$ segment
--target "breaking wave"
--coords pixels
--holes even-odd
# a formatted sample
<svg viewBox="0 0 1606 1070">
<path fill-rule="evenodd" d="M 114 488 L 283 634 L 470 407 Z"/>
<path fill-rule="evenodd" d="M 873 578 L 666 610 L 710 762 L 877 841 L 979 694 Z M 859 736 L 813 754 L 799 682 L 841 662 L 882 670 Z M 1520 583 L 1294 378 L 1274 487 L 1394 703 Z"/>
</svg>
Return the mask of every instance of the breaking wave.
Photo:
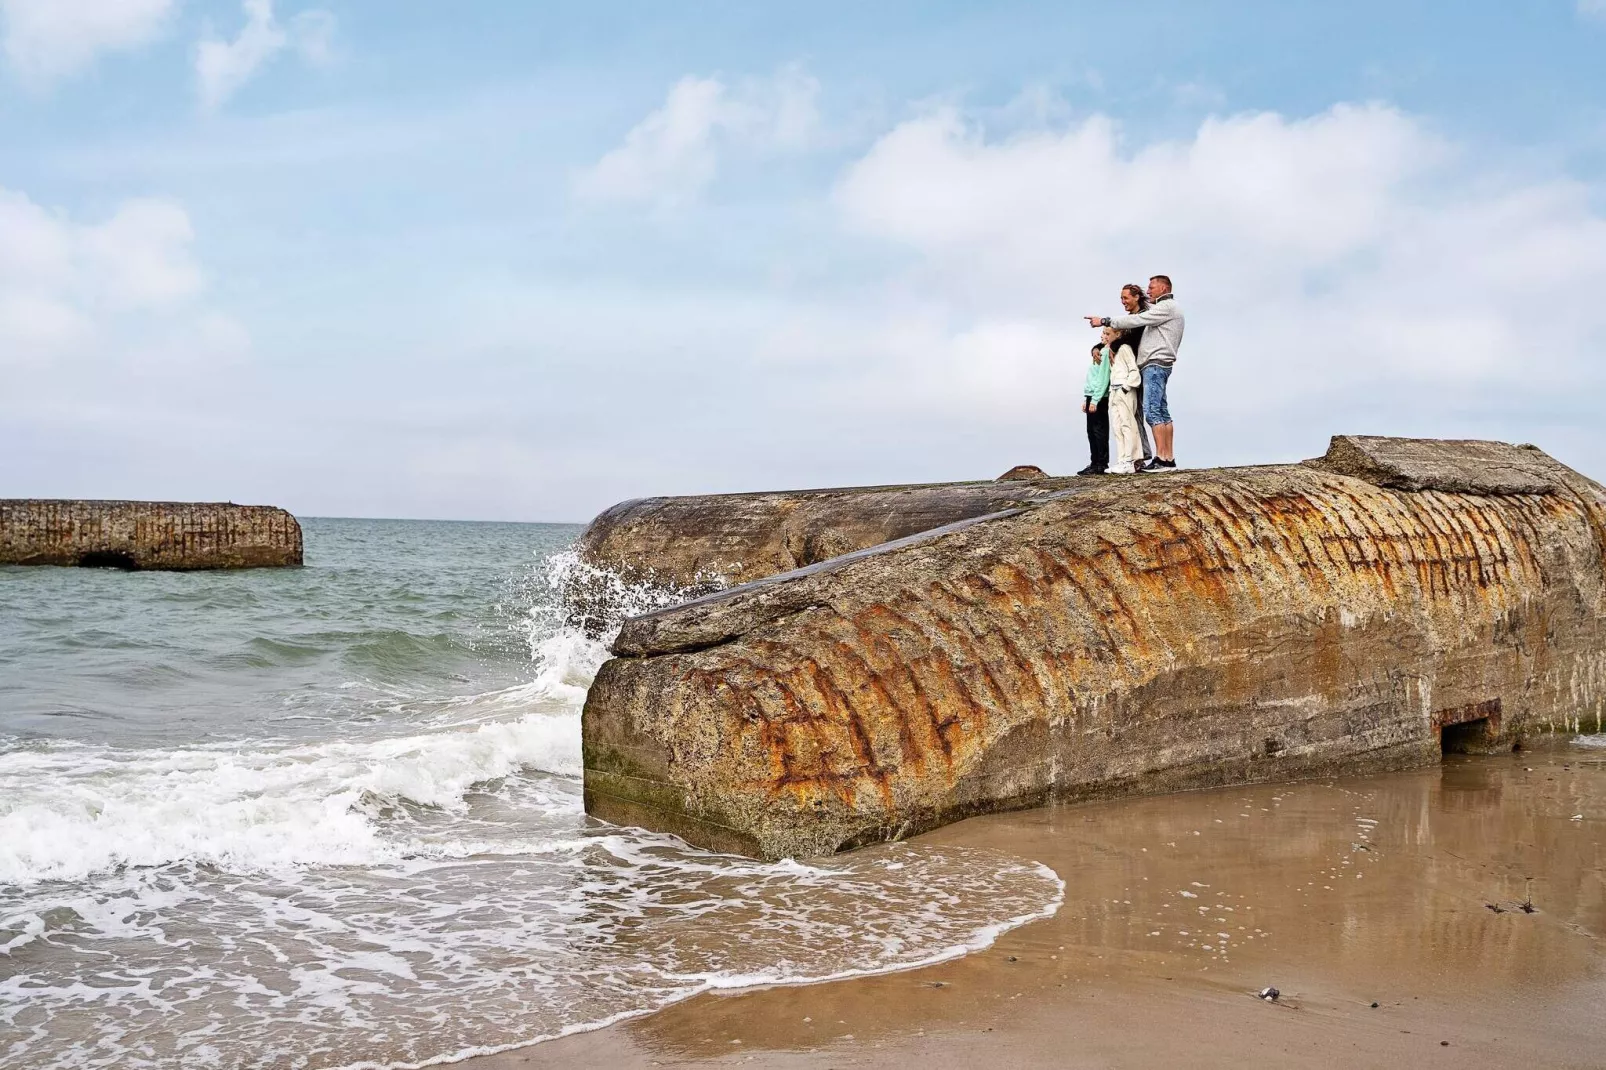
<svg viewBox="0 0 1606 1070">
<path fill-rule="evenodd" d="M 128 751 L 77 745 L 16 749 L 0 757 L 0 884 L 26 888 L 41 881 L 77 880 L 120 868 L 194 862 L 241 872 L 258 872 L 291 865 L 357 865 L 395 861 L 416 851 L 405 837 L 387 836 L 373 816 L 385 808 L 407 804 L 462 812 L 469 792 L 525 769 L 577 776 L 580 768 L 579 742 L 573 714 L 545 712 L 416 734 L 352 742 L 332 741 L 315 745 L 190 748 L 162 751 Z"/>
</svg>

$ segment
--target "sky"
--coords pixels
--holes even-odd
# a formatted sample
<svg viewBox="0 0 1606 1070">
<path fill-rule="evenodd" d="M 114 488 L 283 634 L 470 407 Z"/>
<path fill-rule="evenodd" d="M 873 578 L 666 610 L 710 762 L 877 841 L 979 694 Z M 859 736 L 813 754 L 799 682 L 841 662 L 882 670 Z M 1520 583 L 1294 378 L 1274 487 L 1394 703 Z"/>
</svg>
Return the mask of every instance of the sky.
<svg viewBox="0 0 1606 1070">
<path fill-rule="evenodd" d="M 1079 395 L 1092 334 L 1082 316 L 1117 312 L 1120 285 L 1169 273 L 1189 326 L 1170 388 L 1179 461 L 1184 467 L 1290 461 L 1319 454 L 1335 432 L 1531 441 L 1597 479 L 1606 475 L 1606 0 L 1166 3 L 541 3 L 493 0 L 0 0 L 0 496 L 224 500 L 282 505 L 297 514 L 582 522 L 616 501 L 649 495 L 990 478 L 1019 463 L 1070 473 L 1087 462 Z"/>
</svg>

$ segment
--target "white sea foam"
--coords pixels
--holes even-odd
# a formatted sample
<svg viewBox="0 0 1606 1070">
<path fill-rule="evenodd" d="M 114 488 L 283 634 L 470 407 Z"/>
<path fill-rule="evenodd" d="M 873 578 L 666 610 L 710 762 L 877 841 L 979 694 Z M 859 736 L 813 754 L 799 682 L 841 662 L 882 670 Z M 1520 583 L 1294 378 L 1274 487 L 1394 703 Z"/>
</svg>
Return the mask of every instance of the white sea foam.
<svg viewBox="0 0 1606 1070">
<path fill-rule="evenodd" d="M 0 1024 L 23 1040 L 13 1054 L 31 1066 L 188 1065 L 205 1045 L 221 1064 L 417 1066 L 506 1049 L 649 1011 L 706 990 L 818 981 L 929 964 L 988 946 L 1000 932 L 1057 910 L 1064 887 L 1045 867 L 991 852 L 888 845 L 819 865 L 770 864 L 694 851 L 669 839 L 628 830 L 584 829 L 577 822 L 569 831 L 571 850 L 545 857 L 488 856 L 394 866 L 308 867 L 248 876 L 186 866 L 125 870 L 79 886 L 40 886 L 20 898 L 0 896 L 0 933 L 28 934 L 10 950 L 0 989 Z"/>
<path fill-rule="evenodd" d="M 573 629 L 548 595 L 525 620 L 534 664 L 529 682 L 481 694 L 421 701 L 398 695 L 394 719 L 319 740 L 130 750 L 80 744 L 10 745 L 0 754 L 0 1016 L 8 1060 L 39 1067 L 226 1065 L 418 1067 L 516 1047 L 642 1014 L 705 990 L 817 981 L 924 965 L 988 946 L 1002 931 L 1058 910 L 1064 887 L 1046 867 L 994 853 L 895 843 L 818 863 L 766 863 L 694 850 L 669 837 L 593 823 L 581 811 L 578 711 L 618 619 Z M 685 595 L 621 582 L 610 588 L 614 606 L 638 613 Z M 571 559 L 538 570 L 536 583 L 554 586 L 580 565 Z"/>
<path fill-rule="evenodd" d="M 575 777 L 580 767 L 577 715 L 544 713 L 405 736 L 282 747 L 269 745 L 141 751 L 65 745 L 0 753 L 0 883 L 24 886 L 42 880 L 74 880 L 121 866 L 154 866 L 187 860 L 245 872 L 292 865 L 355 865 L 399 860 L 414 849 L 405 837 L 382 836 L 371 814 L 388 803 L 461 811 L 472 789 L 528 768 Z"/>
<path fill-rule="evenodd" d="M 564 628 L 535 642 L 533 653 L 539 668 L 535 678 L 527 688 L 536 694 L 578 708 L 583 705 L 587 691 L 597 672 L 609 655 L 606 645 L 571 628 Z"/>
<path fill-rule="evenodd" d="M 1593 748 L 1606 748 L 1606 733 L 1600 734 L 1580 735 L 1573 737 L 1572 742 L 1578 746 Z"/>
<path fill-rule="evenodd" d="M 649 573 L 639 578 L 626 578 L 619 573 L 587 562 L 574 550 L 566 550 L 548 556 L 537 574 L 546 597 L 532 599 L 527 618 L 532 654 L 540 659 L 545 639 L 566 626 L 610 642 L 624 619 L 674 605 L 725 587 L 723 575 L 717 571 L 700 572 L 689 584 L 666 581 Z"/>
<path fill-rule="evenodd" d="M 564 625 L 548 611 L 541 626 L 531 617 L 534 678 L 527 684 L 439 703 L 442 712 L 426 731 L 293 745 L 268 742 L 136 751 L 70 743 L 0 751 L 0 883 L 24 887 L 43 880 L 75 880 L 120 867 L 195 862 L 244 873 L 300 865 L 354 865 L 390 863 L 414 856 L 460 857 L 485 848 L 483 838 L 415 837 L 382 828 L 374 818 L 396 804 L 463 812 L 469 792 L 526 770 L 576 777 L 580 774 L 579 706 L 607 651 L 605 643 Z M 556 814 L 578 813 L 577 791 L 548 792 L 544 804 L 527 791 L 521 801 Z M 642 588 L 628 590 L 632 606 L 661 598 Z M 498 850 L 514 848 L 504 837 Z"/>
</svg>

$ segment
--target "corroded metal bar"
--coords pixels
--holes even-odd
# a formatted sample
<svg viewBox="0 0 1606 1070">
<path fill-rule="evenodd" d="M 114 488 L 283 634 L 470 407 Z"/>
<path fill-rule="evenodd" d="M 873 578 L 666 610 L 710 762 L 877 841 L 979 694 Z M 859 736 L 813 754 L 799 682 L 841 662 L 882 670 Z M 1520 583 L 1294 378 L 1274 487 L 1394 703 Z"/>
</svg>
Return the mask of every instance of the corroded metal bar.
<svg viewBox="0 0 1606 1070">
<path fill-rule="evenodd" d="M 1437 760 L 1443 727 L 1484 720 L 1483 744 L 1508 747 L 1532 731 L 1600 729 L 1606 706 L 1606 490 L 1535 450 L 1499 444 L 1341 438 L 1315 463 L 1114 479 L 830 563 L 745 585 L 627 622 L 589 694 L 583 719 L 586 808 L 600 817 L 675 832 L 698 844 L 768 857 L 814 855 L 910 834 L 971 814 L 1079 797 L 1402 767 Z"/>
<path fill-rule="evenodd" d="M 303 558 L 302 532 L 298 521 L 286 511 L 274 507 L 211 503 L 13 499 L 0 501 L 0 564 L 94 566 L 129 569 L 186 570 L 300 566 Z"/>
</svg>

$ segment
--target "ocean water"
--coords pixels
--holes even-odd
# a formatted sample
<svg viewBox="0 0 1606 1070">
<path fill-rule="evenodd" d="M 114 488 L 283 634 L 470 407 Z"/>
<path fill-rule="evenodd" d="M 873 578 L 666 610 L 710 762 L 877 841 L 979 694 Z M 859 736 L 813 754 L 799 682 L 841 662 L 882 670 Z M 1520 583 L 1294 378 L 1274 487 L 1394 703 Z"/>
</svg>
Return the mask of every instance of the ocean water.
<svg viewBox="0 0 1606 1070">
<path fill-rule="evenodd" d="M 986 946 L 1003 930 L 1055 912 L 1064 887 L 1049 869 L 996 852 L 904 843 L 822 861 L 767 864 L 694 850 L 674 839 L 588 820 L 580 803 L 579 710 L 606 646 L 564 626 L 556 591 L 573 568 L 574 526 L 307 519 L 305 569 L 190 574 L 0 567 L 0 1064 L 9 1067 L 394 1067 L 427 1065 L 513 1047 L 635 1016 L 709 989 L 810 981 L 911 967 Z M 623 603 L 637 612 L 674 596 L 621 589 Z"/>
</svg>

